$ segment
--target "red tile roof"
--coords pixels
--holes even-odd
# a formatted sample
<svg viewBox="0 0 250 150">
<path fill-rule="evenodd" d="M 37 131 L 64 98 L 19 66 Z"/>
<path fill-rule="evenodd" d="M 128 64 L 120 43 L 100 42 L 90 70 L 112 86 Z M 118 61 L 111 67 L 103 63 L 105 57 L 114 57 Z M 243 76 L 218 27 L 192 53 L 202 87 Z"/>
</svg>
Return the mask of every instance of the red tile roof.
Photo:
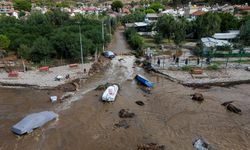
<svg viewBox="0 0 250 150">
<path fill-rule="evenodd" d="M 197 11 L 191 14 L 194 16 L 200 16 L 205 14 L 206 12 L 201 11 Z"/>
</svg>

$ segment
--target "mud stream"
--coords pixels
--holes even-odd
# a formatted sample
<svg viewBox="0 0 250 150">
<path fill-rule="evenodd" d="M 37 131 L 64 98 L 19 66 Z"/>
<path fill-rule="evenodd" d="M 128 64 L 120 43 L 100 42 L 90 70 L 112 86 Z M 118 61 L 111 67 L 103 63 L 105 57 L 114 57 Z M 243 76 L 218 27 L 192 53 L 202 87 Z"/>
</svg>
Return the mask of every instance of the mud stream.
<svg viewBox="0 0 250 150">
<path fill-rule="evenodd" d="M 48 101 L 50 95 L 62 94 L 61 91 L 51 90 L 35 90 L 26 88 L 12 89 L 0 89 L 0 150 L 73 150 L 135 150 L 138 144 L 154 142 L 164 145 L 167 150 L 193 150 L 192 143 L 197 136 L 203 138 L 216 149 L 221 150 L 245 150 L 250 149 L 250 123 L 249 119 L 250 115 L 250 84 L 243 84 L 228 88 L 218 87 L 212 87 L 208 89 L 194 89 L 183 86 L 156 75 L 144 73 L 141 68 L 133 68 L 133 58 L 128 56 L 124 57 L 124 61 L 114 60 L 107 71 L 96 75 L 84 82 L 81 89 L 77 92 L 76 96 L 67 102 L 52 104 Z M 16 136 L 10 131 L 10 127 L 26 115 L 32 112 L 42 111 L 43 110 L 51 110 L 56 111 L 59 115 L 59 119 L 49 123 L 41 128 L 36 130 L 30 134 L 20 137 Z M 121 84 L 121 89 L 115 103 L 102 103 L 100 99 L 102 92 L 93 90 L 97 85 L 108 82 L 115 82 Z M 141 73 L 156 84 L 151 94 L 147 94 L 142 91 L 135 81 L 131 80 L 136 73 Z M 122 108 L 131 110 L 135 115 L 135 117 L 125 119 L 129 127 L 125 129 L 114 126 L 123 119 L 119 118 L 118 113 Z M 234 104 L 242 110 L 242 115 L 234 114 L 227 111 L 220 103 L 231 100 L 235 100 Z M 193 102 L 189 95 L 195 92 L 202 92 L 206 100 L 202 103 Z M 140 106 L 134 102 L 141 101 L 146 105 Z"/>
</svg>

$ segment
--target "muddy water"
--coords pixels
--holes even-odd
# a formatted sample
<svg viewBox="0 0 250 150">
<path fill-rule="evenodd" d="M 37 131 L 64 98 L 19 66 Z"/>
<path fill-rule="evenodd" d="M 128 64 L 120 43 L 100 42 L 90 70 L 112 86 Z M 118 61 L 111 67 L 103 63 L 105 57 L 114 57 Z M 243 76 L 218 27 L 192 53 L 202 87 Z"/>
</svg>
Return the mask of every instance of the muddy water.
<svg viewBox="0 0 250 150">
<path fill-rule="evenodd" d="M 165 79 L 161 77 L 145 73 L 139 68 L 135 68 L 135 71 L 143 74 L 152 81 L 156 83 L 156 87 L 152 90 L 152 94 L 147 94 L 142 91 L 135 81 L 129 80 L 122 82 L 122 77 L 126 77 L 129 79 L 132 73 L 127 69 L 117 70 L 123 66 L 117 62 L 105 73 L 94 76 L 92 79 L 88 80 L 77 95 L 78 99 L 73 101 L 66 109 L 57 109 L 65 104 L 61 103 L 53 105 L 48 102 L 48 95 L 61 93 L 58 91 L 42 91 L 27 89 L 0 89 L 0 149 L 20 149 L 63 150 L 84 150 L 82 149 L 91 150 L 134 150 L 138 144 L 150 142 L 155 142 L 165 145 L 166 149 L 175 150 L 193 150 L 192 141 L 196 138 L 201 136 L 216 149 L 223 150 L 245 150 L 250 149 L 250 123 L 249 119 L 250 115 L 250 85 L 239 85 L 229 88 L 213 87 L 209 89 L 196 89 L 188 88 Z M 9 128 L 27 114 L 31 112 L 41 111 L 42 110 L 54 110 L 59 113 L 59 120 L 52 122 L 28 135 L 17 137 L 10 132 Z M 107 104 L 100 101 L 101 91 L 90 90 L 100 83 L 104 82 L 107 80 L 122 83 L 120 92 L 115 102 Z M 122 120 L 118 115 L 119 110 L 123 108 L 128 108 L 137 115 L 133 118 L 125 119 L 129 125 L 129 129 L 115 127 L 114 124 Z M 234 100 L 234 104 L 242 109 L 243 113 L 239 115 L 228 112 L 220 104 L 225 101 L 229 101 Z M 191 101 L 189 95 L 195 92 L 202 92 L 206 100 L 202 103 L 198 103 Z M 140 106 L 134 103 L 139 100 L 143 101 L 146 105 Z"/>
</svg>

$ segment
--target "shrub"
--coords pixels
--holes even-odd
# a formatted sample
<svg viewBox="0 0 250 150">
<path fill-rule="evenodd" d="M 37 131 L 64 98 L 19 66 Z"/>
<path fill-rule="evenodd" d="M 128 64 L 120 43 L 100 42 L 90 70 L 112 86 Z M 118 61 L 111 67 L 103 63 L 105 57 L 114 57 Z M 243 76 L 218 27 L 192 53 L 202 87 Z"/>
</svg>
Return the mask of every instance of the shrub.
<svg viewBox="0 0 250 150">
<path fill-rule="evenodd" d="M 207 70 L 218 70 L 219 68 L 220 67 L 216 64 L 212 64 L 212 65 L 207 66 Z"/>
<path fill-rule="evenodd" d="M 192 69 L 192 67 L 190 66 L 185 66 L 181 67 L 181 70 L 184 71 L 191 71 Z"/>
</svg>

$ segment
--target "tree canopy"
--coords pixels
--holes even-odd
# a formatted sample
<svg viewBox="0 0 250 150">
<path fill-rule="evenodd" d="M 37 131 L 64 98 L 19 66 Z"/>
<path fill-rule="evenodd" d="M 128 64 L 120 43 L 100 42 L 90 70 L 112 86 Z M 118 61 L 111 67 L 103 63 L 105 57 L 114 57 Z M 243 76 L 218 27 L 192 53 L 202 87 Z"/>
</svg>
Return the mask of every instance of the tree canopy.
<svg viewBox="0 0 250 150">
<path fill-rule="evenodd" d="M 240 38 L 243 42 L 244 44 L 250 46 L 250 20 L 249 20 L 243 24 L 240 30 Z"/>
<path fill-rule="evenodd" d="M 196 28 L 195 26 L 196 32 L 196 34 L 198 38 L 200 38 L 206 36 L 211 36 L 215 33 L 220 31 L 221 19 L 217 13 L 213 13 L 209 12 L 210 13 L 207 13 L 203 15 L 198 17 L 195 22 L 196 22 Z"/>
<path fill-rule="evenodd" d="M 113 11 L 119 12 L 119 9 L 123 8 L 123 4 L 122 1 L 118 0 L 116 0 L 112 2 L 111 7 Z"/>
<path fill-rule="evenodd" d="M 26 11 L 30 11 L 31 9 L 31 1 L 25 0 L 14 0 L 14 8 L 17 10 L 22 11 L 20 10 Z"/>
<path fill-rule="evenodd" d="M 10 41 L 7 36 L 0 34 L 0 50 L 3 50 L 9 47 L 10 43 Z"/>
<path fill-rule="evenodd" d="M 98 20 L 85 18 L 81 15 L 77 15 L 74 17 L 70 17 L 65 13 L 58 10 L 53 10 L 45 14 L 37 13 L 33 13 L 26 19 L 17 19 L 14 17 L 0 16 L 0 49 L 4 49 L 15 52 L 19 56 L 37 63 L 46 61 L 50 59 L 66 59 L 70 61 L 80 61 L 80 50 L 79 25 L 82 33 L 82 41 L 83 45 L 84 57 L 94 54 L 95 50 L 100 50 L 103 43 L 106 45 L 110 40 L 110 35 L 108 34 L 109 28 L 109 23 L 104 28 L 104 42 L 102 39 L 102 25 L 101 20 Z M 111 18 L 111 29 L 115 27 L 116 23 Z M 109 22 L 105 17 L 103 22 Z"/>
</svg>

